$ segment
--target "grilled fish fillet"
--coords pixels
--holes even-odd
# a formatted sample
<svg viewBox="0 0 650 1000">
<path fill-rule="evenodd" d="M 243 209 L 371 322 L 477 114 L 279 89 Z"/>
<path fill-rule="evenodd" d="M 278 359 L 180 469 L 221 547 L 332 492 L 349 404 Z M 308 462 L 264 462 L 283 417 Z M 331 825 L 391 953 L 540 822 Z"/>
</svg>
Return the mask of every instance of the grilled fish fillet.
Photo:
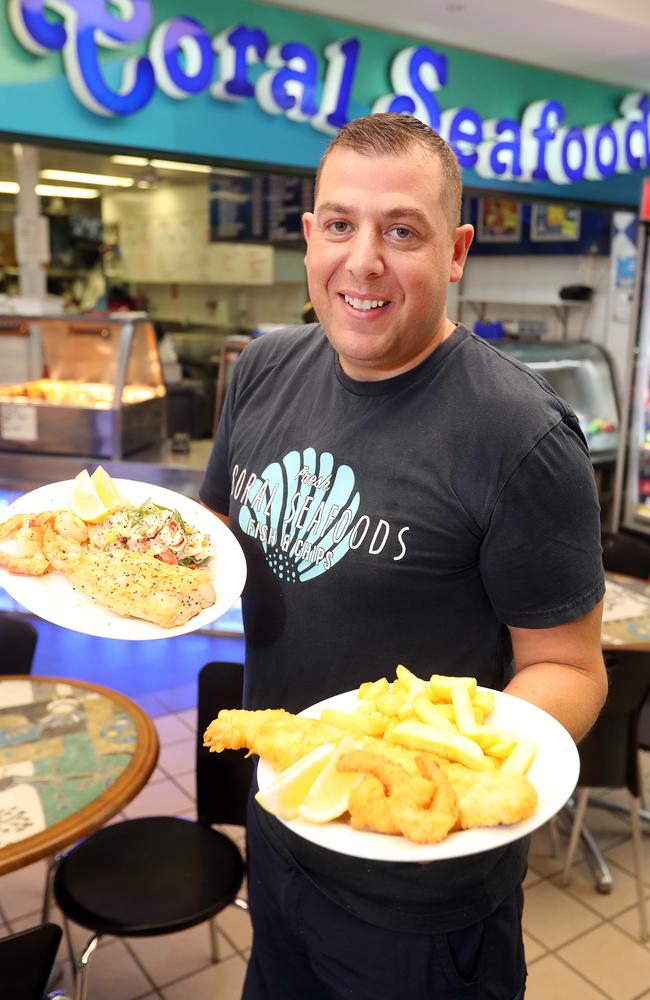
<svg viewBox="0 0 650 1000">
<path fill-rule="evenodd" d="M 72 584 L 102 605 L 120 615 L 144 619 L 165 628 L 180 626 L 216 601 L 216 594 L 209 574 L 204 570 L 166 564 L 150 555 L 125 549 L 106 551 L 87 551 L 64 573 Z"/>
</svg>

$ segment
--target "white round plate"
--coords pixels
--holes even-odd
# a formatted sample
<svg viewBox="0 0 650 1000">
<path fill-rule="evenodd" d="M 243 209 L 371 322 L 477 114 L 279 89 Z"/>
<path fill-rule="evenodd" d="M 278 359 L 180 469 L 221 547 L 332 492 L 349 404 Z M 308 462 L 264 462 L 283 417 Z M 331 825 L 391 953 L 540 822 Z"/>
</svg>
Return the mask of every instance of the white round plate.
<svg viewBox="0 0 650 1000">
<path fill-rule="evenodd" d="M 562 808 L 575 788 L 579 773 L 579 756 L 574 741 L 564 727 L 548 714 L 530 703 L 502 692 L 494 691 L 495 703 L 488 721 L 490 728 L 508 729 L 517 736 L 531 740 L 537 745 L 537 755 L 527 775 L 539 794 L 537 809 L 529 819 L 513 825 L 480 828 L 454 832 L 438 843 L 427 845 L 416 844 L 403 837 L 356 830 L 342 819 L 324 824 L 315 824 L 299 819 L 281 821 L 293 832 L 322 847 L 345 854 L 380 861 L 433 861 L 465 856 L 497 848 L 524 837 L 545 823 Z M 325 700 L 305 710 L 302 715 L 318 718 L 323 707 L 352 711 L 358 706 L 356 689 Z M 269 786 L 278 773 L 266 762 L 260 758 L 257 773 L 260 790 Z"/>
<path fill-rule="evenodd" d="M 241 547 L 232 533 L 221 520 L 204 507 L 187 497 L 162 487 L 128 479 L 115 479 L 114 483 L 122 498 L 137 507 L 149 498 L 155 503 L 176 509 L 189 524 L 211 537 L 214 553 L 204 565 L 212 577 L 217 597 L 216 602 L 181 626 L 167 629 L 140 619 L 118 616 L 73 587 L 62 573 L 52 572 L 36 577 L 12 574 L 0 567 L 0 585 L 20 604 L 33 613 L 50 622 L 85 634 L 108 638 L 138 640 L 166 638 L 192 632 L 213 622 L 230 609 L 242 592 L 246 578 L 246 563 Z M 4 520 L 17 513 L 39 513 L 47 510 L 67 508 L 73 480 L 68 480 L 41 487 L 20 497 L 6 509 Z"/>
</svg>

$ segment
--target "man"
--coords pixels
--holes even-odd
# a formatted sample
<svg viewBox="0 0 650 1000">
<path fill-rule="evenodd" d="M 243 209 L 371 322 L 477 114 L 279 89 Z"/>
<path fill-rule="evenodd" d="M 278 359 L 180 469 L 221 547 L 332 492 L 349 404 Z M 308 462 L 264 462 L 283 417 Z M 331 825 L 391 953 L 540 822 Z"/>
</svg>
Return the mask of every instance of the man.
<svg viewBox="0 0 650 1000">
<path fill-rule="evenodd" d="M 414 117 L 382 113 L 353 121 L 337 134 L 319 167 L 314 212 L 304 216 L 309 294 L 320 323 L 262 337 L 245 350 L 235 373 L 201 492 L 203 502 L 229 520 L 244 546 L 250 572 L 243 603 L 246 649 L 245 707 L 296 710 L 385 674 L 392 676 L 399 661 L 424 678 L 433 672 L 476 676 L 481 684 L 507 690 L 549 711 L 578 739 L 590 728 L 604 700 L 606 683 L 599 638 L 603 585 L 598 506 L 587 449 L 574 414 L 545 381 L 455 324 L 445 315 L 448 285 L 461 279 L 473 228 L 459 224 L 461 180 L 454 154 L 442 139 Z M 468 857 L 422 865 L 360 860 L 306 843 L 253 803 L 249 818 L 249 896 L 255 936 L 244 993 L 247 1000 L 313 1000 L 335 998 L 519 1000 L 523 995 L 525 971 L 521 933 L 521 883 L 526 866 L 527 841 Z"/>
</svg>

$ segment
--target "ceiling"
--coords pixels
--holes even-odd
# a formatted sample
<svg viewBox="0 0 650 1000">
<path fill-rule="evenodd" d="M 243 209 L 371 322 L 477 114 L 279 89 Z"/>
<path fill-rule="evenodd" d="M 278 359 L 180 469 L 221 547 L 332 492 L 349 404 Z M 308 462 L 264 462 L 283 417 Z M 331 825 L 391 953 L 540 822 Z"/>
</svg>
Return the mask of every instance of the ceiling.
<svg viewBox="0 0 650 1000">
<path fill-rule="evenodd" d="M 412 37 L 511 59 L 635 89 L 650 89 L 650 0 L 398 0 L 328 0 L 325 11 L 321 0 L 281 0 L 280 6 L 297 9 Z"/>
</svg>

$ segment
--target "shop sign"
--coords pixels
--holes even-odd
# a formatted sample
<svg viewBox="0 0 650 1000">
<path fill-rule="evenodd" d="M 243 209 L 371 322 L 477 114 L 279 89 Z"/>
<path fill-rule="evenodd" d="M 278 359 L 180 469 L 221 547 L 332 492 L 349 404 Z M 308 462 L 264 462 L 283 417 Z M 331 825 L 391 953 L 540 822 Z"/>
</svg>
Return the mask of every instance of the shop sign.
<svg viewBox="0 0 650 1000">
<path fill-rule="evenodd" d="M 360 39 L 352 37 L 326 45 L 323 73 L 316 51 L 297 40 L 272 44 L 263 29 L 237 23 L 212 36 L 198 20 L 182 14 L 153 27 L 152 0 L 116 0 L 110 5 L 102 0 L 9 0 L 9 17 L 14 34 L 23 47 L 38 57 L 60 50 L 69 84 L 80 103 L 99 116 L 131 116 L 145 108 L 157 90 L 180 102 L 207 91 L 214 100 L 230 102 L 254 101 L 263 112 L 307 124 L 318 131 L 333 134 L 349 120 L 348 110 L 361 51 Z M 455 151 L 461 166 L 483 177 L 503 181 L 528 182 L 547 181 L 563 185 L 639 171 L 650 165 L 650 132 L 648 95 L 629 93 L 620 104 L 619 115 L 610 122 L 580 126 L 567 123 L 564 105 L 558 100 L 537 100 L 526 107 L 520 118 L 483 119 L 471 106 L 442 109 L 437 96 L 448 83 L 448 58 L 428 46 L 403 48 L 394 58 L 389 70 L 392 92 L 375 98 L 371 111 L 398 111 L 416 115 L 444 136 Z M 120 89 L 111 89 L 101 72 L 101 50 L 117 50 L 142 41 L 149 35 L 147 54 L 124 58 Z M 56 22 L 45 17 L 48 8 L 60 16 Z"/>
</svg>

